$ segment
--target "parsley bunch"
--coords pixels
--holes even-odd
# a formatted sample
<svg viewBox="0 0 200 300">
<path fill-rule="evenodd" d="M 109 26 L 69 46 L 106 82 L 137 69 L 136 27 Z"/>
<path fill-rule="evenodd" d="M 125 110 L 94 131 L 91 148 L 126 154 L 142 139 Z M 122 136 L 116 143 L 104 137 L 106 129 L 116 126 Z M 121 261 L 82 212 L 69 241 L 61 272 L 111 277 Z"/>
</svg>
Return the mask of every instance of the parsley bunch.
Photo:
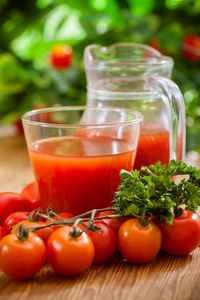
<svg viewBox="0 0 200 300">
<path fill-rule="evenodd" d="M 167 166 L 163 165 L 159 162 L 148 167 L 142 167 L 141 171 L 135 170 L 130 172 L 123 170 L 120 171 L 121 184 L 118 188 L 118 190 L 115 194 L 115 198 L 113 202 L 113 206 L 118 209 L 120 216 L 137 216 L 143 225 L 151 220 L 151 216 L 156 216 L 159 221 L 166 220 L 167 225 L 172 225 L 174 216 L 181 216 L 183 209 L 183 207 L 187 209 L 195 212 L 200 205 L 200 170 L 194 167 L 188 165 L 182 161 L 171 160 Z M 178 175 L 188 175 L 188 179 L 184 178 L 177 184 L 173 181 L 172 177 Z"/>
</svg>

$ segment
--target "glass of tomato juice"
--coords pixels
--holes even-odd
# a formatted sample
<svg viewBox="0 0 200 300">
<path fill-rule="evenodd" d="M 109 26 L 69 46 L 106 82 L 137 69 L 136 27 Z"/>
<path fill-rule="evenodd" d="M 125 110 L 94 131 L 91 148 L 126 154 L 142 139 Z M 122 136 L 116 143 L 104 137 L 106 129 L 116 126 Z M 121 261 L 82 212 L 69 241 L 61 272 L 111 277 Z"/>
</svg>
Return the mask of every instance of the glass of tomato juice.
<svg viewBox="0 0 200 300">
<path fill-rule="evenodd" d="M 56 107 L 34 110 L 26 113 L 22 118 L 24 130 L 30 158 L 38 188 L 41 200 L 42 207 L 45 211 L 50 207 L 54 207 L 58 213 L 65 211 L 75 214 L 79 214 L 94 208 L 102 208 L 110 205 L 114 198 L 114 194 L 120 182 L 120 178 L 119 174 L 121 169 L 129 170 L 133 169 L 140 131 L 140 126 L 144 116 L 141 113 L 127 109 L 120 108 L 94 107 L 71 107 Z"/>
</svg>

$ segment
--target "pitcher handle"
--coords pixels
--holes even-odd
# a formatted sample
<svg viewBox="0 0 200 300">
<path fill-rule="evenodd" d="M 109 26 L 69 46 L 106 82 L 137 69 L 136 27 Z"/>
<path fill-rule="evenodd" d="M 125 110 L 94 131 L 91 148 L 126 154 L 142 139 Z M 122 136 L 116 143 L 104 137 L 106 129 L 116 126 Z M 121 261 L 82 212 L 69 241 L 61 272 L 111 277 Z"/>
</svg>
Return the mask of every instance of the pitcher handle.
<svg viewBox="0 0 200 300">
<path fill-rule="evenodd" d="M 161 77 L 157 75 L 149 75 L 147 79 L 148 88 L 156 90 L 162 94 L 167 102 L 171 113 L 171 127 L 172 133 L 170 136 L 170 159 L 185 160 L 185 148 L 186 130 L 186 126 L 185 109 L 184 100 L 180 90 L 176 84 L 171 80 L 164 77 Z"/>
</svg>

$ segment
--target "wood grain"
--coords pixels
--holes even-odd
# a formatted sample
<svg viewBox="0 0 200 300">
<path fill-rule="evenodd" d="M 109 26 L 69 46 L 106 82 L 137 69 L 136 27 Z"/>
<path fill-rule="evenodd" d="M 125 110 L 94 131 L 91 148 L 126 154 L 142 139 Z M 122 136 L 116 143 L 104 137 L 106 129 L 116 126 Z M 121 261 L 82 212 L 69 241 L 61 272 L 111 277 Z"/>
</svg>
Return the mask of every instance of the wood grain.
<svg viewBox="0 0 200 300">
<path fill-rule="evenodd" d="M 30 164 L 27 150 L 25 141 L 23 135 L 16 136 L 4 137 L 0 138 L 0 192 L 10 191 L 13 192 L 20 192 L 25 185 L 29 182 L 33 180 L 33 176 Z"/>
<path fill-rule="evenodd" d="M 53 270 L 47 265 L 37 274 L 35 278 L 27 281 L 19 282 L 9 279 L 0 270 L 0 300 L 23 300 L 27 299 L 36 300 L 62 300 L 66 299 L 75 300 L 79 299 L 90 300 L 105 300 L 109 299 L 114 300 L 131 300 L 135 299 L 140 300 L 146 299 L 151 300 L 166 300 L 170 299 L 185 300 L 196 300 L 200 299 L 200 257 L 199 248 L 192 255 L 181 257 L 173 257 L 160 253 L 158 257 L 150 263 L 143 265 L 131 264 L 124 260 L 117 254 L 107 263 L 92 267 L 80 276 L 72 278 L 63 277 L 55 274 Z M 0 139 L 0 191 L 20 191 L 24 184 L 28 183 L 33 177 L 24 140 L 23 137 L 11 137 Z"/>
</svg>

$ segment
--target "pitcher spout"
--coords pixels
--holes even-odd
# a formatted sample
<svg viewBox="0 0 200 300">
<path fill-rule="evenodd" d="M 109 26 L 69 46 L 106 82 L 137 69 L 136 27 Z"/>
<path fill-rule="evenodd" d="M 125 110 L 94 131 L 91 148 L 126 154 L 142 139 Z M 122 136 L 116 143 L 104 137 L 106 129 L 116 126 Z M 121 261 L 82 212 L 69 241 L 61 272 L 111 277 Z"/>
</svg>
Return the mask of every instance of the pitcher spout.
<svg viewBox="0 0 200 300">
<path fill-rule="evenodd" d="M 172 58 L 163 55 L 152 47 L 145 45 L 134 43 L 117 43 L 106 47 L 100 45 L 94 44 L 89 46 L 85 48 L 84 55 L 84 63 L 86 72 L 88 87 L 95 89 L 105 89 L 106 82 L 112 82 L 117 83 L 123 81 L 129 81 L 135 78 L 140 78 L 150 74 L 157 74 L 165 77 L 170 78 L 173 66 L 173 62 Z"/>
</svg>

